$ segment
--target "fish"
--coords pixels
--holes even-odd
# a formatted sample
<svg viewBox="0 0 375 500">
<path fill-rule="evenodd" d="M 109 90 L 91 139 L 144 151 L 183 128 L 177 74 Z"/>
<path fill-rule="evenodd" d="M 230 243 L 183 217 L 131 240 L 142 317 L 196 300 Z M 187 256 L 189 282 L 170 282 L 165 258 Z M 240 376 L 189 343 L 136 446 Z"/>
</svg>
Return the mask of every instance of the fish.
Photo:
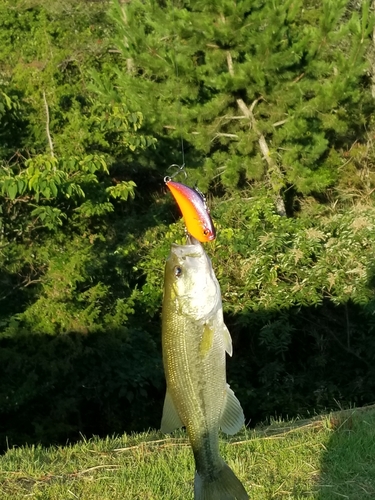
<svg viewBox="0 0 375 500">
<path fill-rule="evenodd" d="M 185 425 L 195 459 L 194 500 L 245 500 L 249 498 L 243 485 L 220 455 L 219 448 L 219 428 L 230 436 L 236 433 L 244 426 L 244 414 L 239 401 L 226 381 L 226 353 L 232 356 L 232 342 L 230 334 L 224 322 L 220 287 L 210 260 L 199 241 L 190 236 L 186 245 L 172 244 L 170 254 L 165 265 L 164 288 L 162 311 L 162 340 L 163 362 L 167 387 L 161 423 L 161 431 L 167 434 Z"/>
<path fill-rule="evenodd" d="M 206 242 L 214 240 L 216 236 L 216 231 L 206 203 L 205 198 L 199 190 L 191 188 L 181 183 L 176 182 L 167 177 L 165 181 L 166 184 L 176 201 L 181 211 L 188 233 L 200 242 Z"/>
</svg>

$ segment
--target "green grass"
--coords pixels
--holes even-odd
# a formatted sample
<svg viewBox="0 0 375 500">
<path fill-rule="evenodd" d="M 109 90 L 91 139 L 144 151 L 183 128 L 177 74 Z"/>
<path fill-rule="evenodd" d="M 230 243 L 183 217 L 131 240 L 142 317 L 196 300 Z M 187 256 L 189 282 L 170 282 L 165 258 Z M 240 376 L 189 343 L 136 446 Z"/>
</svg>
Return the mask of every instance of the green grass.
<svg viewBox="0 0 375 500">
<path fill-rule="evenodd" d="M 93 439 L 73 445 L 46 449 L 42 447 L 26 447 L 10 450 L 0 458 L 0 495 L 1 499 L 90 500 L 138 500 L 193 500 L 194 463 L 186 436 L 182 433 L 167 438 L 158 433 L 151 433 L 103 439 Z M 375 498 L 375 406 L 361 409 L 350 410 L 308 420 L 289 423 L 274 423 L 269 427 L 252 431 L 245 431 L 234 440 L 222 440 L 222 454 L 246 487 L 252 500 L 310 499 L 319 500 L 363 500 Z"/>
</svg>

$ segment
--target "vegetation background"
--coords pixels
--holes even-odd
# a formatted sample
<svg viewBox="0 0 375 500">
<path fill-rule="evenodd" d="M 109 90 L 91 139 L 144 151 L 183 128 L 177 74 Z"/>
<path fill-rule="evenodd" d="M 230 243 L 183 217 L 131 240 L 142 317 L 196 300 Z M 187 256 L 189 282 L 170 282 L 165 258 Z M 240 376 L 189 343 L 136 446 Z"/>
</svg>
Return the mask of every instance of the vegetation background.
<svg viewBox="0 0 375 500">
<path fill-rule="evenodd" d="M 104 435 L 159 426 L 164 390 L 160 343 L 160 319 L 164 264 L 171 242 L 184 242 L 184 228 L 178 212 L 162 181 L 171 163 L 186 164 L 188 182 L 206 192 L 219 236 L 207 248 L 222 289 L 225 318 L 234 340 L 234 357 L 228 361 L 228 379 L 242 403 L 250 426 L 274 416 L 308 415 L 323 409 L 374 402 L 375 396 L 374 201 L 375 179 L 374 151 L 375 123 L 374 11 L 370 1 L 324 0 L 288 0 L 279 4 L 269 0 L 167 1 L 1 0 L 0 13 L 0 448 L 34 442 L 49 444 L 76 440 L 81 435 Z"/>
</svg>

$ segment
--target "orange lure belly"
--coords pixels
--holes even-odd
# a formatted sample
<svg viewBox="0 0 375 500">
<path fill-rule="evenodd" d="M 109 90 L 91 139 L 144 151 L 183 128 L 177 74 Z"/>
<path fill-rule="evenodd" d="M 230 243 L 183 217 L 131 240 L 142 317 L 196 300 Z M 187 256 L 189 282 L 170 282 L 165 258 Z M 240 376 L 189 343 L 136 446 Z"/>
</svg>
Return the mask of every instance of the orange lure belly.
<svg viewBox="0 0 375 500">
<path fill-rule="evenodd" d="M 205 242 L 212 241 L 216 236 L 216 232 L 204 198 L 199 192 L 183 184 L 171 180 L 167 180 L 166 183 L 177 203 L 183 216 L 186 228 L 189 234 L 201 242 Z"/>
</svg>

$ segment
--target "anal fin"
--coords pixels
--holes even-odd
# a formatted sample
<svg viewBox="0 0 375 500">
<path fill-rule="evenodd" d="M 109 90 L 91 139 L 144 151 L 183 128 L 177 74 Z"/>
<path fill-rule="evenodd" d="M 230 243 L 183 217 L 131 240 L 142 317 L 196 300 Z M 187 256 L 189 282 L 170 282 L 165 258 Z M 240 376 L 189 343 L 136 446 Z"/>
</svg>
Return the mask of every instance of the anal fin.
<svg viewBox="0 0 375 500">
<path fill-rule="evenodd" d="M 181 420 L 178 414 L 172 399 L 169 393 L 168 388 L 167 390 L 164 402 L 162 419 L 161 422 L 161 431 L 164 433 L 170 433 L 175 430 L 183 426 L 184 425 Z"/>
<path fill-rule="evenodd" d="M 232 390 L 227 383 L 226 396 L 223 409 L 220 420 L 220 426 L 223 432 L 229 435 L 234 435 L 241 429 L 245 422 L 244 415 L 241 405 L 239 401 Z"/>
</svg>

